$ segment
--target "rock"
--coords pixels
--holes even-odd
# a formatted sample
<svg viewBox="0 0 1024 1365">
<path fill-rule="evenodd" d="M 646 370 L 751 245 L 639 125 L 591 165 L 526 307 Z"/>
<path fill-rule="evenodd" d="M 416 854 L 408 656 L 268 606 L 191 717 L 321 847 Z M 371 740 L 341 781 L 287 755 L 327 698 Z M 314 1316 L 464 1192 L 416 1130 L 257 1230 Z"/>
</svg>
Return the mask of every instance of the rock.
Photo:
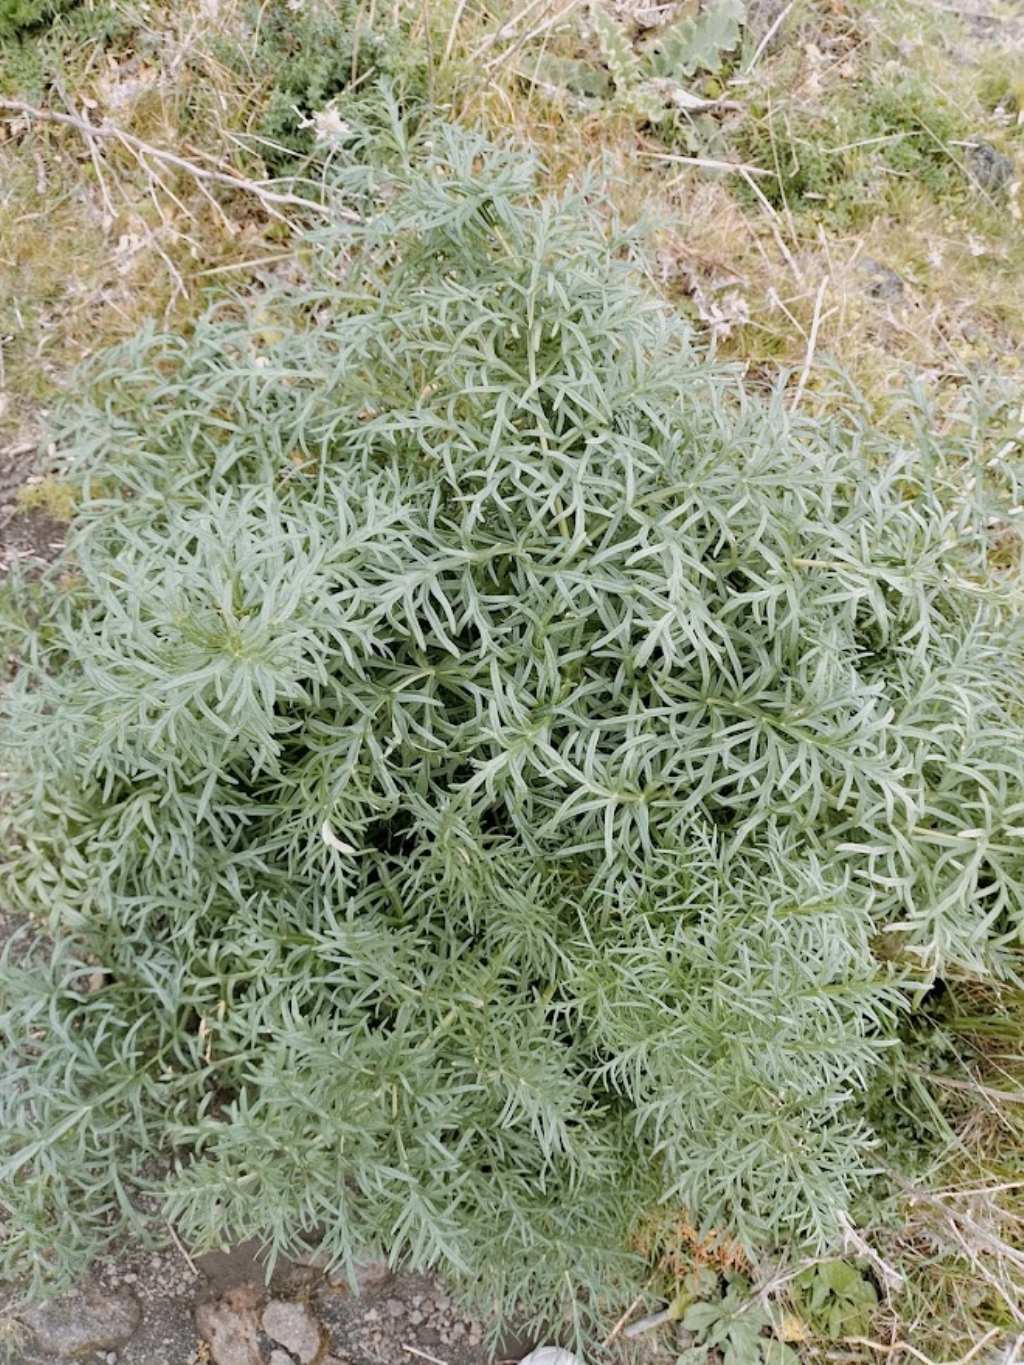
<svg viewBox="0 0 1024 1365">
<path fill-rule="evenodd" d="M 292 1357 L 285 1351 L 276 1349 L 271 1352 L 269 1360 L 269 1365 L 293 1365 Z"/>
<path fill-rule="evenodd" d="M 213 1365 L 262 1365 L 263 1359 L 258 1339 L 259 1325 L 257 1310 L 262 1296 L 256 1285 L 241 1285 L 226 1291 L 220 1299 L 197 1307 L 196 1322 L 199 1333 L 209 1344 Z"/>
<path fill-rule="evenodd" d="M 303 1303 L 280 1300 L 273 1300 L 265 1307 L 262 1318 L 263 1331 L 273 1340 L 296 1356 L 303 1365 L 318 1360 L 324 1347 L 323 1331 L 319 1322 L 308 1307 Z"/>
<path fill-rule="evenodd" d="M 991 144 L 983 140 L 977 140 L 967 148 L 967 160 L 970 173 L 975 182 L 982 188 L 988 190 L 996 190 L 1004 188 L 1013 179 L 1015 171 L 1014 162 Z"/>
<path fill-rule="evenodd" d="M 332 1269 L 328 1259 L 323 1253 L 315 1252 L 311 1255 L 317 1258 L 318 1268 L 328 1271 L 328 1282 L 334 1289 L 355 1289 L 356 1294 L 361 1296 L 365 1293 L 381 1286 L 391 1278 L 392 1272 L 386 1261 L 379 1259 L 358 1263 L 354 1266 L 355 1282 L 353 1286 L 344 1267 L 337 1263 Z M 305 1263 L 312 1263 L 309 1256 L 304 1257 Z"/>
<path fill-rule="evenodd" d="M 405 1306 L 400 1299 L 392 1297 L 386 1300 L 384 1307 L 385 1311 L 393 1318 L 399 1318 L 405 1315 Z"/>
<path fill-rule="evenodd" d="M 868 277 L 867 291 L 872 297 L 890 301 L 901 297 L 904 291 L 905 283 L 901 276 L 889 267 L 870 257 L 866 257 L 860 261 L 859 267 L 862 273 Z"/>
<path fill-rule="evenodd" d="M 375 1259 L 357 1264 L 355 1268 L 357 1291 L 360 1295 L 371 1289 L 381 1286 L 391 1278 L 392 1273 L 387 1261 L 380 1259 Z"/>
<path fill-rule="evenodd" d="M 74 1358 L 121 1345 L 133 1335 L 141 1319 L 141 1309 L 135 1296 L 126 1292 L 104 1293 L 95 1288 L 88 1288 L 26 1309 L 20 1315 L 22 1321 L 33 1333 L 40 1348 L 49 1355 Z"/>
<path fill-rule="evenodd" d="M 520 1361 L 518 1365 L 583 1365 L 579 1357 L 564 1349 L 552 1346 L 544 1346 L 536 1349 Z"/>
</svg>

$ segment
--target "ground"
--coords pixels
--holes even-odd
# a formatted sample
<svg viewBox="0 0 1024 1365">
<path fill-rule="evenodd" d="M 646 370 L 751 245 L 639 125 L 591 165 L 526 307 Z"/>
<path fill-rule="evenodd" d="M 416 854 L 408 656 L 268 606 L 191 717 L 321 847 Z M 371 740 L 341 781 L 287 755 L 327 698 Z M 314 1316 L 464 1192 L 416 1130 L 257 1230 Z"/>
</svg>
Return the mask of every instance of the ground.
<svg viewBox="0 0 1024 1365">
<path fill-rule="evenodd" d="M 357 1295 L 343 1279 L 325 1276 L 315 1265 L 279 1264 L 268 1286 L 254 1246 L 243 1246 L 230 1253 L 212 1253 L 195 1259 L 175 1249 L 149 1253 L 140 1250 L 97 1268 L 93 1279 L 72 1297 L 48 1306 L 36 1320 L 36 1344 L 26 1345 L 11 1358 L 20 1365 L 49 1365 L 68 1358 L 54 1347 L 75 1350 L 74 1358 L 102 1365 L 187 1365 L 254 1365 L 269 1359 L 272 1365 L 285 1365 L 270 1353 L 291 1344 L 288 1360 L 309 1358 L 303 1347 L 303 1332 L 313 1340 L 317 1360 L 345 1365 L 377 1365 L 381 1362 L 416 1361 L 418 1351 L 455 1365 L 474 1365 L 488 1358 L 482 1346 L 482 1327 L 464 1315 L 437 1283 L 424 1276 L 392 1276 L 382 1263 L 361 1267 Z M 263 1330 L 262 1317 L 273 1303 L 268 1325 L 279 1333 L 276 1339 Z M 518 1360 L 523 1343 L 507 1343 Z M 204 1346 L 204 1331 L 213 1347 Z"/>
<path fill-rule="evenodd" d="M 137 1248 L 97 1265 L 91 1277 L 72 1294 L 19 1314 L 8 1329 L 6 1365 L 60 1365 L 71 1358 L 92 1365 L 286 1365 L 314 1360 L 319 1365 L 413 1365 L 420 1359 L 439 1365 L 499 1365 L 518 1361 L 539 1345 L 534 1333 L 505 1333 L 495 1348 L 486 1339 L 486 1325 L 463 1312 L 437 1279 L 423 1275 L 393 1274 L 382 1261 L 358 1267 L 355 1292 L 345 1276 L 324 1273 L 312 1254 L 309 1262 L 279 1262 L 268 1282 L 257 1244 L 249 1243 L 232 1250 L 193 1257 L 179 1245 L 152 1252 Z M 610 1365 L 639 1361 L 646 1365 L 671 1365 L 677 1340 L 670 1332 L 632 1346 L 621 1342 L 599 1352 Z"/>
<path fill-rule="evenodd" d="M 710 348 L 742 365 L 751 382 L 786 382 L 792 400 L 822 411 L 849 401 L 842 376 L 851 378 L 882 424 L 900 425 L 899 391 L 909 376 L 933 396 L 937 421 L 955 427 L 964 393 L 983 387 L 1005 418 L 998 437 L 1006 449 L 1024 436 L 1024 240 L 1021 183 L 1024 160 L 1024 4 L 900 0 L 750 0 L 739 61 L 692 77 L 705 108 L 688 121 L 649 119 L 637 101 L 650 28 L 687 5 L 616 0 L 605 7 L 641 65 L 617 84 L 584 5 L 570 1 L 505 7 L 458 3 L 383 6 L 313 0 L 188 0 L 172 5 L 91 0 L 0 40 L 0 571 L 37 569 L 59 551 L 69 507 L 45 434 L 49 413 L 71 387 L 77 363 L 146 324 L 186 328 L 210 289 L 257 287 L 264 274 L 297 268 L 292 246 L 304 212 L 266 196 L 266 180 L 313 152 L 312 122 L 358 68 L 360 31 L 383 69 L 451 116 L 537 148 L 550 186 L 599 172 L 612 210 L 648 225 L 654 241 L 652 280 Z M 121 1365 L 285 1365 L 278 1346 L 256 1335 L 237 1357 L 210 1355 L 198 1327 L 213 1331 L 212 1303 L 254 1324 L 268 1295 L 311 1306 L 337 1360 L 366 1365 L 423 1359 L 466 1365 L 489 1358 L 480 1332 L 431 1280 L 368 1274 L 361 1298 L 308 1266 L 283 1267 L 268 1290 L 250 1252 L 197 1256 L 171 1243 L 96 1267 L 94 1283 L 127 1334 L 78 1358 Z M 828 1357 L 853 1360 L 896 1355 L 902 1338 L 982 1361 L 996 1338 L 1006 1365 L 1024 1351 L 1023 1315 L 999 1263 L 994 1292 L 957 1240 L 966 1220 L 917 1208 L 891 1252 L 903 1264 L 931 1267 L 912 1301 L 881 1323 L 888 1342 Z M 994 1109 L 966 1120 L 963 1153 L 948 1184 L 1014 1187 L 1012 1123 Z M 14 1285 L 0 1319 L 17 1365 L 63 1360 L 26 1333 Z M 78 1299 L 47 1320 L 72 1329 L 83 1313 Z M 673 1358 L 671 1334 L 660 1335 L 647 1353 Z M 996 1059 L 1001 1075 L 1021 1075 L 1018 1055 Z M 515 1360 L 535 1341 L 502 1347 Z"/>
</svg>

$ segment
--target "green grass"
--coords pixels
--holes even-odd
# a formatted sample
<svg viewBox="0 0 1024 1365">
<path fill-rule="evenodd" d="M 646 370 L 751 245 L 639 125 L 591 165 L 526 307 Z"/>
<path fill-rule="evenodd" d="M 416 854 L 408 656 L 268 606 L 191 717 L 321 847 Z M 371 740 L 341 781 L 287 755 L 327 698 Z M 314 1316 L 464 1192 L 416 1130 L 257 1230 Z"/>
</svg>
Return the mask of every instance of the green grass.
<svg viewBox="0 0 1024 1365">
<path fill-rule="evenodd" d="M 9 43 L 27 32 L 32 33 L 44 28 L 59 15 L 74 8 L 80 0 L 0 0 L 0 42 Z"/>
</svg>

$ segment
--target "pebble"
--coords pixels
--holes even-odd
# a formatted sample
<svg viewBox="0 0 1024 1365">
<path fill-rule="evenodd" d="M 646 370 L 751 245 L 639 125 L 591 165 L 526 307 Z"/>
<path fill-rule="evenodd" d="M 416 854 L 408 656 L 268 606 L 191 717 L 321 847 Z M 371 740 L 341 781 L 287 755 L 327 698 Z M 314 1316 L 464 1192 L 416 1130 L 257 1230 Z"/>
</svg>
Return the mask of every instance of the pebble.
<svg viewBox="0 0 1024 1365">
<path fill-rule="evenodd" d="M 201 1305 L 196 1309 L 196 1322 L 199 1333 L 209 1344 L 213 1365 L 263 1365 L 262 1353 L 258 1341 L 258 1322 L 256 1310 L 261 1297 L 258 1289 L 252 1285 L 243 1285 L 229 1290 L 217 1301 Z"/>
<path fill-rule="evenodd" d="M 536 1349 L 520 1361 L 518 1365 L 584 1365 L 579 1357 L 562 1348 L 551 1346 L 544 1346 Z"/>
<path fill-rule="evenodd" d="M 393 1318 L 398 1318 L 404 1316 L 405 1312 L 405 1306 L 400 1299 L 392 1297 L 386 1300 L 384 1307 L 386 1312 Z"/>
<path fill-rule="evenodd" d="M 141 1310 L 137 1299 L 129 1293 L 102 1293 L 95 1289 L 89 1289 L 53 1299 L 25 1310 L 20 1317 L 34 1334 L 39 1347 L 45 1352 L 57 1356 L 78 1356 L 123 1344 L 133 1335 L 141 1319 Z"/>
<path fill-rule="evenodd" d="M 1013 178 L 1015 170 L 1014 162 L 991 144 L 983 140 L 977 140 L 968 148 L 967 159 L 971 176 L 982 189 L 993 190 L 1004 188 Z"/>
<path fill-rule="evenodd" d="M 293 1365 L 292 1357 L 287 1352 L 277 1349 L 271 1352 L 268 1365 Z"/>
<path fill-rule="evenodd" d="M 262 1317 L 263 1330 L 270 1338 L 286 1348 L 305 1365 L 316 1360 L 320 1356 L 323 1346 L 323 1333 L 320 1323 L 304 1303 L 273 1299 L 265 1308 Z"/>
<path fill-rule="evenodd" d="M 870 278 L 866 290 L 872 297 L 885 300 L 893 300 L 902 296 L 906 284 L 900 275 L 889 267 L 869 257 L 865 257 L 860 263 L 860 271 Z"/>
</svg>

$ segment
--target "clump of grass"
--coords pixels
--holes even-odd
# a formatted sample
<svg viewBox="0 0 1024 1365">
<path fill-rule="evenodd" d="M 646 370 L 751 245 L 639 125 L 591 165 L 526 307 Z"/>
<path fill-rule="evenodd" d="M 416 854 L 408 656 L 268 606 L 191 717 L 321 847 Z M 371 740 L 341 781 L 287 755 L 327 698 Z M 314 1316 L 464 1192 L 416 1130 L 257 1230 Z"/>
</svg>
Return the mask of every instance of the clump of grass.
<svg viewBox="0 0 1024 1365">
<path fill-rule="evenodd" d="M 16 1364 L 28 1343 L 29 1335 L 28 1331 L 13 1314 L 6 1311 L 0 1311 L 0 1362 Z"/>
<path fill-rule="evenodd" d="M 66 483 L 54 478 L 44 478 L 28 481 L 18 489 L 17 504 L 21 511 L 39 510 L 56 521 L 71 522 L 75 509 L 75 494 L 73 488 Z"/>
<path fill-rule="evenodd" d="M 40 3 L 36 0 L 8 0 L 14 11 L 33 12 L 37 17 L 33 22 L 18 25 L 10 18 L 5 33 L 2 6 L 5 0 L 0 0 L 0 92 L 37 97 L 55 81 L 74 85 L 74 74 L 85 50 L 86 60 L 100 48 L 132 31 L 122 10 L 107 0 L 85 6 L 74 0 Z"/>
<path fill-rule="evenodd" d="M 28 31 L 40 29 L 52 21 L 57 15 L 73 8 L 81 0 L 0 0 L 0 42 L 8 41 Z"/>
<path fill-rule="evenodd" d="M 1024 866 L 1005 830 L 1022 798 L 1008 754 L 1019 746 L 1021 633 L 988 562 L 988 504 L 951 497 L 943 447 L 923 418 L 903 439 L 793 414 L 778 392 L 759 401 L 690 348 L 689 334 L 643 286 L 634 242 L 607 233 L 583 195 L 537 201 L 530 162 L 439 126 L 412 139 L 397 117 L 335 168 L 366 225 L 314 236 L 315 280 L 214 307 L 186 337 L 145 334 L 93 367 L 90 403 L 70 407 L 60 437 L 81 501 L 10 704 L 9 895 L 57 931 L 54 946 L 5 963 L 0 984 L 13 1079 L 0 1098 L 12 1267 L 57 1275 L 142 1218 L 143 1191 L 201 1247 L 258 1234 L 281 1253 L 316 1227 L 339 1265 L 379 1244 L 414 1266 L 437 1265 L 490 1303 L 591 1324 L 647 1273 L 630 1242 L 642 1212 L 661 1203 L 688 1209 L 697 1249 L 715 1230 L 750 1258 L 835 1247 L 861 1201 L 883 1197 L 870 1112 L 873 1079 L 902 1046 L 898 1026 L 916 991 L 960 965 L 994 981 L 1010 972 Z"/>
<path fill-rule="evenodd" d="M 904 1065 L 894 1085 L 880 1084 L 877 1094 L 879 1131 L 884 1133 L 887 1159 L 901 1171 L 888 1208 L 861 1212 L 866 1224 L 875 1219 L 874 1240 L 890 1273 L 901 1277 L 897 1292 L 886 1294 L 876 1313 L 875 1336 L 883 1340 L 898 1335 L 935 1359 L 956 1358 L 985 1344 L 1012 1349 L 1024 1305 L 1024 1262 L 1018 1245 L 1022 1205 L 1017 1156 L 1023 1136 L 1019 1099 L 1024 1075 L 1024 1037 L 1020 991 L 1016 985 L 1001 985 L 966 974 L 954 974 L 930 993 L 905 1029 Z"/>
<path fill-rule="evenodd" d="M 1024 78 L 1021 74 L 1020 63 L 1013 51 L 997 51 L 986 55 L 980 63 L 976 84 L 977 97 L 985 110 L 1003 120 L 1010 135 L 1020 138 L 1024 125 L 1020 112 L 1024 109 Z"/>
<path fill-rule="evenodd" d="M 808 212 L 847 228 L 872 221 L 895 178 L 909 178 L 938 199 L 967 189 L 969 183 L 960 146 L 971 129 L 956 106 L 935 99 L 934 88 L 914 74 L 893 66 L 871 75 L 819 109 L 805 106 L 753 109 L 736 136 L 738 150 L 753 164 L 775 170 L 775 176 L 766 179 L 760 189 L 776 208 Z"/>
<path fill-rule="evenodd" d="M 333 103 L 343 107 L 348 98 L 364 102 L 384 80 L 401 91 L 407 106 L 423 104 L 427 92 L 429 47 L 421 34 L 414 40 L 411 32 L 421 16 L 418 10 L 406 4 L 390 7 L 371 21 L 366 6 L 355 0 L 340 4 L 311 0 L 296 8 L 277 0 L 273 4 L 251 5 L 213 45 L 214 52 L 250 93 L 250 114 L 246 125 L 254 148 L 274 174 L 293 173 L 298 160 L 310 156 L 315 142 L 313 117 Z"/>
</svg>

